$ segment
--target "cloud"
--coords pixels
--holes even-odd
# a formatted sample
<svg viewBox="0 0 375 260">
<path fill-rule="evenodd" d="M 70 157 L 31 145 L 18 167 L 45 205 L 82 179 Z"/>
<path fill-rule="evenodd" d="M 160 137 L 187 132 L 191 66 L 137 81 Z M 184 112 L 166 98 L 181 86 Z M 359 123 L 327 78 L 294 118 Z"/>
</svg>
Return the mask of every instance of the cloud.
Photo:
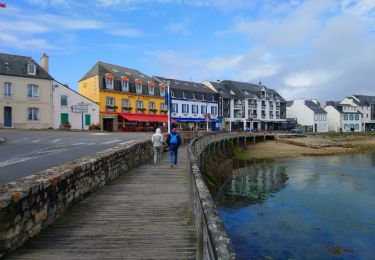
<svg viewBox="0 0 375 260">
<path fill-rule="evenodd" d="M 189 35 L 190 33 L 189 27 L 190 21 L 191 20 L 187 18 L 179 22 L 172 22 L 168 24 L 165 28 L 166 31 L 172 33 L 176 33 L 182 35 Z"/>
<path fill-rule="evenodd" d="M 109 35 L 110 34 L 123 37 L 140 37 L 144 35 L 145 34 L 141 31 L 135 29 L 129 28 L 124 28 L 122 29 L 118 29 L 109 31 Z"/>
</svg>

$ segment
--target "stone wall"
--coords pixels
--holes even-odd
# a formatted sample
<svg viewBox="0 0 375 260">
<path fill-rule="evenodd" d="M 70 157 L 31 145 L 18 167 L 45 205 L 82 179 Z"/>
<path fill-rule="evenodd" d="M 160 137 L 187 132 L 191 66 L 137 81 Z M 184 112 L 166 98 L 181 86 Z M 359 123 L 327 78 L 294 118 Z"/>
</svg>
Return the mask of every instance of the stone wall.
<svg viewBox="0 0 375 260">
<path fill-rule="evenodd" d="M 20 246 L 27 240 L 36 235 L 43 229 L 52 223 L 69 208 L 73 205 L 99 189 L 108 182 L 132 168 L 148 160 L 152 157 L 152 145 L 150 141 L 140 141 L 129 146 L 123 147 L 118 147 L 73 161 L 38 173 L 38 174 L 26 177 L 16 182 L 9 183 L 0 187 L 0 257 Z"/>
</svg>

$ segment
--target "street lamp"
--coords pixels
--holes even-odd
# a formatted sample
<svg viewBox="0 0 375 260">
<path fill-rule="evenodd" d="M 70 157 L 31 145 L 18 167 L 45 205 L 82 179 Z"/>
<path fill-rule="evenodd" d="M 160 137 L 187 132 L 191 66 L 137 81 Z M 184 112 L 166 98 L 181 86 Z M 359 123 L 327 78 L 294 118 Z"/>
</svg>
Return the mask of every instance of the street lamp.
<svg viewBox="0 0 375 260">
<path fill-rule="evenodd" d="M 166 80 L 167 86 L 167 93 L 168 101 L 167 99 L 168 109 L 168 133 L 171 133 L 171 115 L 172 105 L 170 91 L 170 80 L 168 79 Z"/>
</svg>

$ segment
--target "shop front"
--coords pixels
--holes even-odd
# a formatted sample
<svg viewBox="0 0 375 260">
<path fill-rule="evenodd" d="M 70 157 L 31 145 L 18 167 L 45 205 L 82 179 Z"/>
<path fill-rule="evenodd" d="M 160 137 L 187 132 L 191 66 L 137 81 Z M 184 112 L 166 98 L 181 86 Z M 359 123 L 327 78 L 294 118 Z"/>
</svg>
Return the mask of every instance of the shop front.
<svg viewBox="0 0 375 260">
<path fill-rule="evenodd" d="M 131 132 L 154 132 L 157 128 L 161 128 L 163 132 L 167 132 L 167 125 L 168 119 L 167 115 L 155 115 L 143 114 L 121 113 L 117 113 L 118 131 Z"/>
</svg>

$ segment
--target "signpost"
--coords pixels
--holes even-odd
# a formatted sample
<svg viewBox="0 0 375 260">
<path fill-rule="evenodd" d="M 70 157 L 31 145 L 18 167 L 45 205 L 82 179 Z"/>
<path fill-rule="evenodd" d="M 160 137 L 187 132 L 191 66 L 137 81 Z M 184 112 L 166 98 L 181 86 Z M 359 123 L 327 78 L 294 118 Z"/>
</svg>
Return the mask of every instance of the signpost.
<svg viewBox="0 0 375 260">
<path fill-rule="evenodd" d="M 92 105 L 90 104 L 84 103 L 80 103 L 76 105 L 72 105 L 71 108 L 72 112 L 75 113 L 81 113 L 81 119 L 82 125 L 81 123 L 82 129 L 83 132 L 84 128 L 84 113 L 88 113 L 88 106 Z"/>
<path fill-rule="evenodd" d="M 206 122 L 207 132 L 209 131 L 209 127 L 210 115 L 211 114 L 207 113 L 205 115 Z"/>
</svg>

